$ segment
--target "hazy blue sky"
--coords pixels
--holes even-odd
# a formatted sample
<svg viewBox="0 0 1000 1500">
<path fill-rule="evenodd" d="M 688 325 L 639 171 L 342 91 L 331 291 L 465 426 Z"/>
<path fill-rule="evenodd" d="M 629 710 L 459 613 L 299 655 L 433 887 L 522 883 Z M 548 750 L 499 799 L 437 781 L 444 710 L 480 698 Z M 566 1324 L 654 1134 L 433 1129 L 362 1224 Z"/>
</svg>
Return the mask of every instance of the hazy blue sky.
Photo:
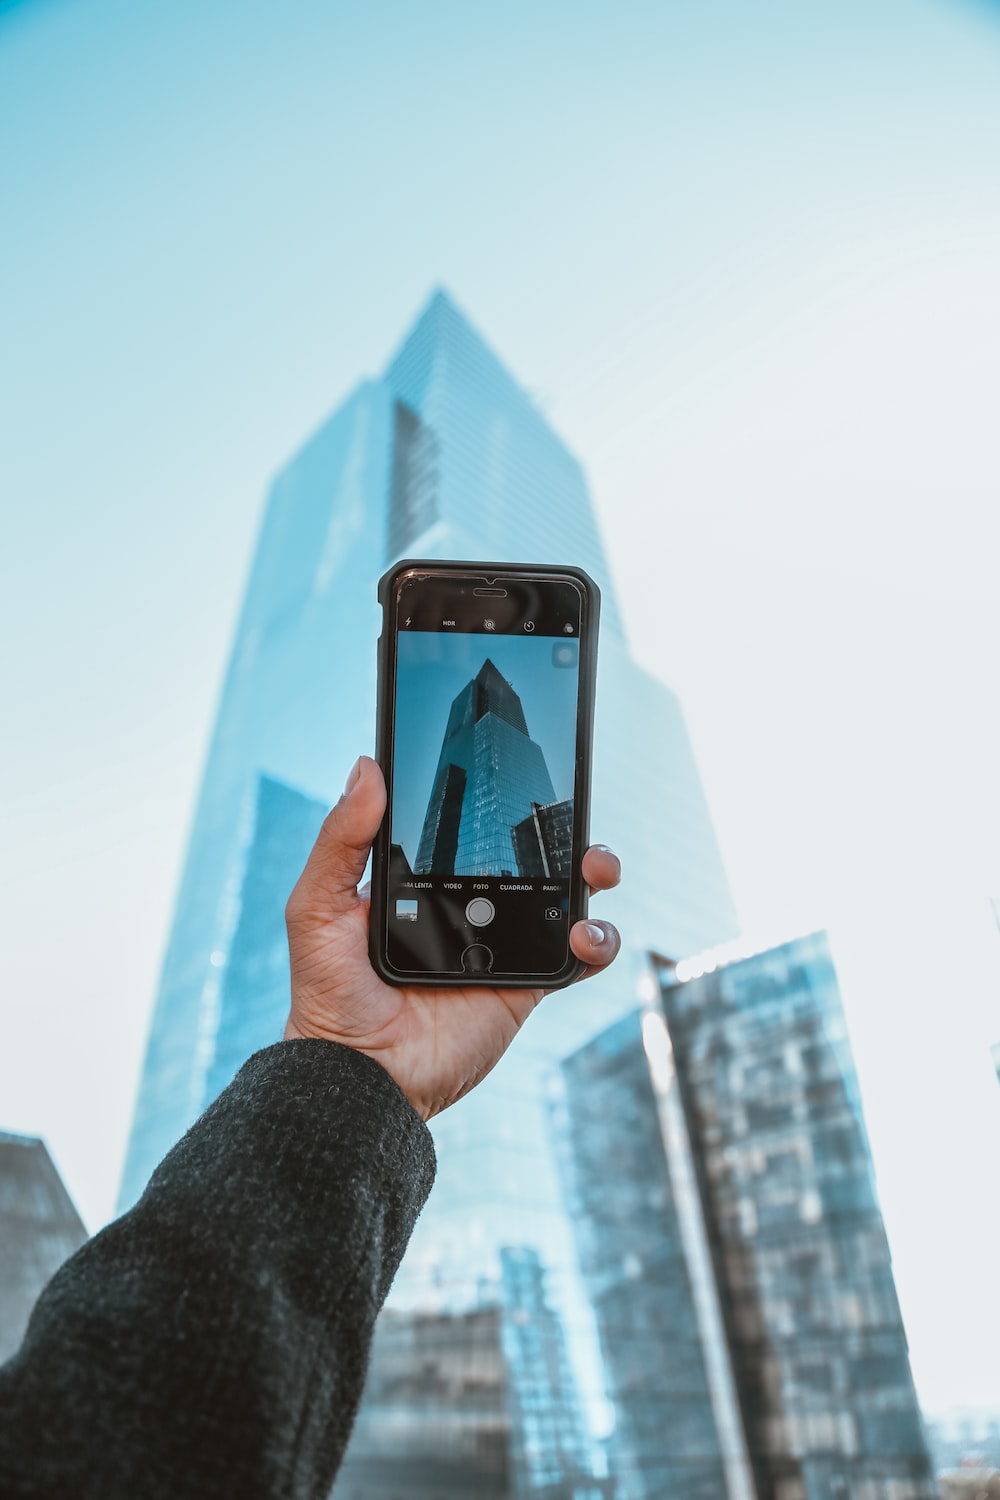
<svg viewBox="0 0 1000 1500">
<path fill-rule="evenodd" d="M 917 1380 L 928 1406 L 999 1401 L 1000 1092 L 987 1048 L 1000 1037 L 1000 946 L 987 898 L 1000 892 L 1000 715 L 997 692 L 1000 477 L 1000 9 L 970 0 L 705 0 L 509 0 L 509 4 L 183 0 L 157 7 L 116 0 L 43 0 L 0 10 L 0 609 L 3 613 L 0 1126 L 43 1133 L 92 1227 L 111 1211 L 192 804 L 267 479 L 362 375 L 379 369 L 433 286 L 445 284 L 587 466 L 636 654 L 680 692 L 745 927 L 769 935 L 828 925 L 842 981 Z"/>
</svg>

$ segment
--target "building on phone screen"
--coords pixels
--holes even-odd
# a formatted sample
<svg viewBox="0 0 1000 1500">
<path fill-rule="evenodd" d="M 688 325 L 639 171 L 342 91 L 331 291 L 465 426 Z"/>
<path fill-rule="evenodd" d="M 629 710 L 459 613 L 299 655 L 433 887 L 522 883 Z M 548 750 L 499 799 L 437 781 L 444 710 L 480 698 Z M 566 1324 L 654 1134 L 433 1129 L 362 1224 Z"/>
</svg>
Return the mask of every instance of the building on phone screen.
<svg viewBox="0 0 1000 1500">
<path fill-rule="evenodd" d="M 568 878 L 571 872 L 573 821 L 573 802 L 571 798 L 545 805 L 532 802 L 530 814 L 512 828 L 512 834 L 519 875 L 526 877 Z"/>
<path fill-rule="evenodd" d="M 496 876 L 529 873 L 519 868 L 513 830 L 531 815 L 532 806 L 555 803 L 555 794 L 541 747 L 530 737 L 520 698 L 488 657 L 476 675 L 452 701 L 415 865 L 415 873 Z"/>
<path fill-rule="evenodd" d="M 516 1341 L 497 1332 L 508 1394 L 524 1417 L 525 1463 L 511 1435 L 505 1470 L 510 1493 L 568 1497 L 608 1490 L 614 1421 L 591 1305 L 580 1278 L 545 1103 L 558 1062 L 633 1008 L 649 948 L 683 955 L 734 936 L 737 922 L 683 718 L 672 690 L 634 663 L 581 465 L 447 295 L 435 293 L 383 373 L 362 383 L 279 472 L 270 490 L 227 670 L 169 933 L 122 1183 L 121 1207 L 134 1202 L 154 1166 L 251 1050 L 281 1035 L 288 998 L 282 910 L 322 807 L 336 800 L 353 760 L 374 741 L 377 578 L 399 556 L 528 560 L 582 565 L 603 591 L 591 825 L 622 857 L 628 883 L 600 903 L 624 934 L 625 950 L 612 971 L 541 1006 L 515 1049 L 462 1105 L 434 1122 L 439 1178 L 392 1293 L 397 1329 L 437 1328 L 481 1346 L 504 1295 L 504 1248 L 534 1257 L 546 1302 L 517 1307 L 548 1349 L 562 1341 L 572 1386 L 560 1376 L 532 1396 Z M 502 833 L 503 858 L 554 870 L 565 857 L 567 817 L 509 683 L 479 683 L 492 707 L 471 726 L 511 737 L 521 766 Z M 429 860 L 465 857 L 462 811 L 470 794 L 468 765 L 452 755 L 424 817 Z M 585 1459 L 568 1461 L 567 1431 L 581 1432 Z M 461 1427 L 461 1401 L 442 1394 L 440 1409 Z M 530 1475 L 563 1473 L 545 1489 Z"/>
</svg>

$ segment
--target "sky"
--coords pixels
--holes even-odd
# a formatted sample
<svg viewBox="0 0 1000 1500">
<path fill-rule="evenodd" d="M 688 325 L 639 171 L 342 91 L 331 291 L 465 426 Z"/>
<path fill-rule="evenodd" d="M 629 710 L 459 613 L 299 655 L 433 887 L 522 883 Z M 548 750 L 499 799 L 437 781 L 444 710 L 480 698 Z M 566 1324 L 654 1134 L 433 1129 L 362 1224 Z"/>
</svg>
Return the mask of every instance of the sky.
<svg viewBox="0 0 1000 1500">
<path fill-rule="evenodd" d="M 766 938 L 826 926 L 838 965 L 918 1389 L 927 1409 L 1000 1404 L 996 1267 L 1000 1091 L 988 1049 L 1000 1036 L 1000 944 L 988 898 L 1000 893 L 1000 710 L 997 706 L 1000 318 L 1000 8 L 967 0 L 710 0 L 696 7 L 673 0 L 510 0 L 509 4 L 183 0 L 160 8 L 107 0 L 32 0 L 0 9 L 0 571 L 3 830 L 0 858 L 0 1127 L 44 1135 L 90 1228 L 111 1215 L 163 947 L 219 688 L 269 478 L 363 375 L 378 372 L 434 286 L 445 285 L 586 466 L 635 655 L 680 693 L 744 929 Z"/>
</svg>

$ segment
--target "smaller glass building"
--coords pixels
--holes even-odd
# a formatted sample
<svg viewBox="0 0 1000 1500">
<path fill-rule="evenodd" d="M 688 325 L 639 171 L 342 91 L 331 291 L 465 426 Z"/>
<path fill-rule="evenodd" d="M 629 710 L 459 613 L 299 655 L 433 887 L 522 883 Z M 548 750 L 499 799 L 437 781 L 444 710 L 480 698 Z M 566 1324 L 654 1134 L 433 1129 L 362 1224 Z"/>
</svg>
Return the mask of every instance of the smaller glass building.
<svg viewBox="0 0 1000 1500">
<path fill-rule="evenodd" d="M 583 1420 L 561 1320 L 547 1299 L 545 1267 L 537 1250 L 527 1246 L 507 1246 L 500 1251 L 503 1350 L 508 1374 L 511 1439 L 512 1495 L 537 1500 L 603 1500 L 610 1492 L 593 1474 L 590 1458 L 590 1442 Z"/>
<path fill-rule="evenodd" d="M 745 957 L 723 949 L 681 964 L 657 961 L 659 1001 L 602 1034 L 563 1063 L 562 1154 L 574 1202 L 581 1264 L 596 1312 L 609 1389 L 617 1414 L 617 1463 L 624 1497 L 725 1496 L 729 1500 L 933 1500 L 935 1492 L 836 979 L 825 936 L 818 934 Z"/>
<path fill-rule="evenodd" d="M 335 1487 L 336 1500 L 467 1500 L 470 1495 L 490 1500 L 511 1500 L 510 1425 L 501 1337 L 502 1311 L 496 1300 L 458 1312 L 447 1309 L 418 1311 L 384 1310 L 378 1322 L 366 1380 L 365 1395 Z"/>
<path fill-rule="evenodd" d="M 546 1293 L 547 1268 L 534 1248 L 511 1245 L 501 1251 L 499 1280 L 482 1279 L 465 1308 L 442 1305 L 418 1310 L 385 1309 L 378 1320 L 363 1402 L 335 1488 L 336 1500 L 469 1500 L 472 1496 L 508 1500 L 612 1500 L 610 1481 L 595 1476 L 562 1324 Z"/>
<path fill-rule="evenodd" d="M 663 1144 L 657 1103 L 643 1046 L 640 1013 L 635 1010 L 563 1061 L 560 1088 L 553 1091 L 552 1118 L 583 1278 L 596 1321 L 607 1393 L 616 1415 L 607 1453 L 619 1500 L 719 1500 L 727 1495 L 720 1439 L 713 1411 L 704 1349 L 695 1308 L 694 1289 L 684 1250 L 681 1213 Z"/>
</svg>

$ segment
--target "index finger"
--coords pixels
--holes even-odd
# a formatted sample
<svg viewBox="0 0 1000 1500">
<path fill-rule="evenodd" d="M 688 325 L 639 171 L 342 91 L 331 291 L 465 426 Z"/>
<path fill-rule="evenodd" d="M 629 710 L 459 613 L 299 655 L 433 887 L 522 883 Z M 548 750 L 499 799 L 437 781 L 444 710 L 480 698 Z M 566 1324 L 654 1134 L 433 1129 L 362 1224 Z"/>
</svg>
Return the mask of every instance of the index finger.
<svg viewBox="0 0 1000 1500">
<path fill-rule="evenodd" d="M 611 889 L 618 885 L 621 877 L 621 863 L 616 854 L 606 845 L 591 845 L 584 856 L 582 863 L 582 872 L 585 880 L 592 891 Z"/>
</svg>

